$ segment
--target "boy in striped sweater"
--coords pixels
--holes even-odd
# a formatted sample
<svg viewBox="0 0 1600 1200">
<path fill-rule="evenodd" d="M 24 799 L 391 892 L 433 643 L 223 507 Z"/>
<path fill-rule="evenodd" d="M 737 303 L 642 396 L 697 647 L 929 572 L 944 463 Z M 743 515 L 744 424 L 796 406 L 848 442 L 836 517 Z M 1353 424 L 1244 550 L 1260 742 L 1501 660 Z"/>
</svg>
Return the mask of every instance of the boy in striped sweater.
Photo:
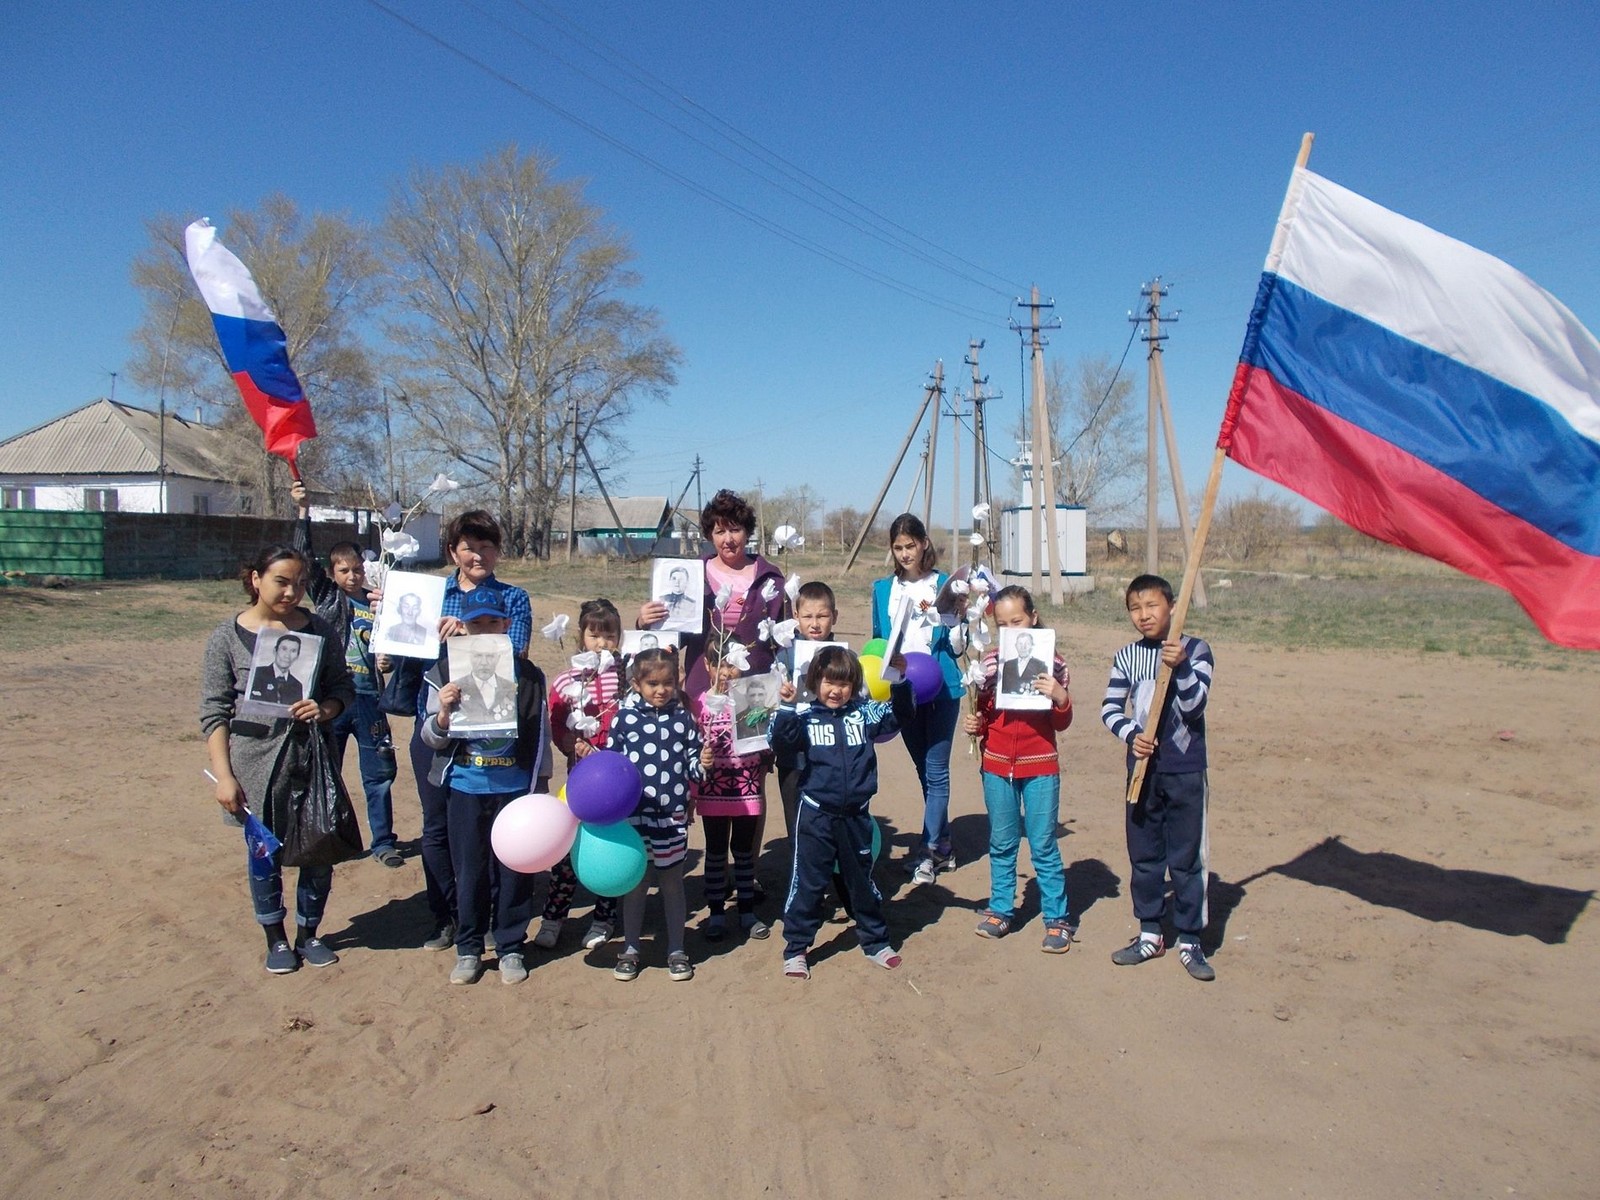
<svg viewBox="0 0 1600 1200">
<path fill-rule="evenodd" d="M 1194 979 L 1211 982 L 1216 976 L 1199 943 L 1207 918 L 1208 845 L 1205 711 L 1215 665 L 1209 644 L 1192 636 L 1170 637 L 1174 597 L 1169 581 L 1148 573 L 1132 579 L 1124 595 L 1130 619 L 1141 637 L 1116 653 L 1102 707 L 1102 722 L 1127 746 L 1130 778 L 1135 759 L 1151 759 L 1138 802 L 1126 806 L 1126 835 L 1131 867 L 1130 890 L 1141 933 L 1111 957 L 1117 965 L 1136 965 L 1160 956 L 1165 952 L 1162 927 L 1168 876 L 1174 897 L 1172 914 L 1181 962 Z M 1172 669 L 1171 683 L 1158 721 L 1151 722 L 1149 710 L 1157 673 L 1162 662 Z"/>
</svg>

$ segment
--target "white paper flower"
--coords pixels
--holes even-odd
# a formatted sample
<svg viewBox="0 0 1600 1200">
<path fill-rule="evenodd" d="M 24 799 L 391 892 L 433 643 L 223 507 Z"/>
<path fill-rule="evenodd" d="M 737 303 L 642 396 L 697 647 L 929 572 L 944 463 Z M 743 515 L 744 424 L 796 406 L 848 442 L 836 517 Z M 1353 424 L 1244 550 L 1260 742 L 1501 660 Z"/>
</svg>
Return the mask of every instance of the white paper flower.
<svg viewBox="0 0 1600 1200">
<path fill-rule="evenodd" d="M 998 590 L 997 583 L 986 566 L 978 565 L 969 576 L 973 592 L 986 593 Z"/>
<path fill-rule="evenodd" d="M 791 525 L 783 524 L 774 529 L 772 536 L 776 544 L 783 548 L 788 548 L 792 546 L 799 531 Z"/>
<path fill-rule="evenodd" d="M 964 684 L 969 687 L 979 687 L 984 684 L 986 677 L 982 661 L 975 658 L 969 664 L 964 676 Z"/>
<path fill-rule="evenodd" d="M 381 543 L 384 551 L 397 561 L 404 562 L 417 556 L 420 552 L 420 544 L 415 538 L 401 530 L 385 530 L 381 536 Z"/>
<path fill-rule="evenodd" d="M 731 642 L 724 648 L 723 655 L 724 662 L 742 672 L 749 671 L 751 667 L 747 648 L 743 643 Z"/>
<path fill-rule="evenodd" d="M 732 583 L 727 583 L 722 586 L 716 594 L 714 601 L 715 608 L 720 613 L 725 611 L 731 602 L 733 592 Z"/>
<path fill-rule="evenodd" d="M 970 589 L 967 581 L 963 579 L 952 579 L 949 584 L 952 594 L 957 595 L 967 595 Z"/>
<path fill-rule="evenodd" d="M 363 562 L 375 562 L 378 558 L 378 553 L 370 549 L 366 549 L 362 553 Z"/>
<path fill-rule="evenodd" d="M 784 591 L 792 606 L 798 602 L 798 595 L 801 585 L 801 578 L 797 571 L 791 574 L 785 584 Z"/>
<path fill-rule="evenodd" d="M 765 583 L 760 594 L 762 601 L 768 603 L 775 599 L 778 593 L 778 586 L 775 580 L 768 579 Z"/>
<path fill-rule="evenodd" d="M 974 603 L 968 606 L 966 613 L 966 618 L 968 622 L 980 621 L 985 613 L 987 607 L 986 602 L 980 598 Z"/>
<path fill-rule="evenodd" d="M 769 619 L 763 619 L 758 626 L 758 635 L 760 640 L 769 641 L 780 647 L 786 648 L 793 644 L 797 628 L 797 622 L 792 619 L 775 622 Z"/>
<path fill-rule="evenodd" d="M 986 538 L 982 533 L 974 531 L 970 536 L 969 541 L 972 546 L 977 547 L 983 547 L 986 543 Z"/>
<path fill-rule="evenodd" d="M 584 687 L 576 680 L 569 680 L 558 689 L 558 693 L 567 703 L 575 704 L 581 701 L 584 693 Z"/>
<path fill-rule="evenodd" d="M 730 695 L 710 692 L 706 692 L 702 699 L 704 707 L 708 713 L 719 713 L 730 708 L 732 699 Z"/>
<path fill-rule="evenodd" d="M 453 491 L 459 489 L 460 485 L 442 472 L 437 474 L 427 489 L 427 493 Z"/>
<path fill-rule="evenodd" d="M 543 627 L 541 631 L 543 637 L 559 644 L 563 639 L 568 628 L 570 619 L 567 614 L 557 614 L 550 623 Z"/>
<path fill-rule="evenodd" d="M 987 503 L 981 503 L 974 506 L 971 513 L 972 518 L 975 523 L 981 523 L 987 519 L 990 511 L 990 505 Z"/>
<path fill-rule="evenodd" d="M 610 667 L 614 660 L 612 654 L 605 650 L 584 651 L 573 656 L 570 661 L 573 668 L 580 671 L 603 671 Z"/>
<path fill-rule="evenodd" d="M 599 732 L 601 722 L 597 717 L 575 710 L 567 717 L 567 726 L 580 736 L 587 738 L 592 737 Z"/>
<path fill-rule="evenodd" d="M 989 641 L 989 631 L 986 623 L 980 620 L 969 630 L 969 641 L 974 647 L 981 648 L 987 645 Z"/>
<path fill-rule="evenodd" d="M 386 521 L 393 523 L 399 521 L 402 516 L 404 511 L 398 503 L 392 503 L 383 510 L 383 515 Z"/>
<path fill-rule="evenodd" d="M 387 564 L 374 560 L 370 560 L 363 563 L 363 572 L 367 587 L 372 589 L 381 590 L 385 581 L 388 568 Z"/>
</svg>

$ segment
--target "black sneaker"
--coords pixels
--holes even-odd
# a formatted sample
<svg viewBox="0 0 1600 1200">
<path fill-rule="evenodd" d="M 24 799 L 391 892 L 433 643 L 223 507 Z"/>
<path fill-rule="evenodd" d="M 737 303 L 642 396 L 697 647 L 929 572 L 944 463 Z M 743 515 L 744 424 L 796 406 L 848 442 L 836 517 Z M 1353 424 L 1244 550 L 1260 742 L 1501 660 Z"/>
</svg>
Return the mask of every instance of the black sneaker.
<svg viewBox="0 0 1600 1200">
<path fill-rule="evenodd" d="M 299 969 L 300 959 L 288 941 L 278 941 L 271 946 L 265 960 L 265 967 L 268 972 L 279 975 L 293 973 Z"/>
<path fill-rule="evenodd" d="M 297 952 L 306 965 L 317 968 L 331 966 L 339 961 L 338 955 L 317 937 L 310 937 L 297 944 Z"/>
<path fill-rule="evenodd" d="M 433 951 L 440 951 L 449 949 L 455 946 L 456 926 L 454 922 L 448 922 L 441 926 L 422 944 L 422 948 Z"/>
<path fill-rule="evenodd" d="M 1207 982 L 1214 981 L 1216 977 L 1215 971 L 1208 961 L 1198 942 L 1181 942 L 1179 948 L 1180 960 L 1190 976 L 1198 981 Z"/>
<path fill-rule="evenodd" d="M 1112 962 L 1117 965 L 1136 965 L 1162 956 L 1165 951 L 1164 943 L 1159 935 L 1153 938 L 1139 934 L 1128 945 L 1112 954 Z"/>
</svg>

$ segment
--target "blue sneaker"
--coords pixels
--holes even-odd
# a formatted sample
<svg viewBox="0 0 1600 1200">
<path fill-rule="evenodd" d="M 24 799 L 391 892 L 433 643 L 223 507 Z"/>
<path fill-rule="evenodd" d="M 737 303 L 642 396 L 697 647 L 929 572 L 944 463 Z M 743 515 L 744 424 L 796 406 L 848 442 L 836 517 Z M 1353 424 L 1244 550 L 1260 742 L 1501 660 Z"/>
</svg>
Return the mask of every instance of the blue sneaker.
<svg viewBox="0 0 1600 1200">
<path fill-rule="evenodd" d="M 298 943 L 296 949 L 301 959 L 306 965 L 316 968 L 331 966 L 339 961 L 337 954 L 328 947 L 318 937 L 312 936 Z"/>
<path fill-rule="evenodd" d="M 300 959 L 288 941 L 278 941 L 271 946 L 265 960 L 265 967 L 268 972 L 279 975 L 293 973 L 299 969 Z"/>
</svg>

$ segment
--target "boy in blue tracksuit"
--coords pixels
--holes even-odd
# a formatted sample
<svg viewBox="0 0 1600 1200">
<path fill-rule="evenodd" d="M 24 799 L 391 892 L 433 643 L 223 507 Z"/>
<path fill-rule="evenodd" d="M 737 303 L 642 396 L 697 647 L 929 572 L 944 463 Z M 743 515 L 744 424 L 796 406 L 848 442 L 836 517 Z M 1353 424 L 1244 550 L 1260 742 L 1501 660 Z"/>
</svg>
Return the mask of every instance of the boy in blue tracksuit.
<svg viewBox="0 0 1600 1200">
<path fill-rule="evenodd" d="M 882 898 L 871 878 L 873 860 L 871 800 L 878 787 L 874 738 L 899 731 L 891 705 L 861 699 L 862 669 L 857 655 L 842 647 L 827 647 L 812 660 L 805 687 L 818 697 L 816 703 L 784 704 L 775 713 L 768 739 L 779 758 L 802 751 L 791 882 L 783 914 L 785 975 L 809 979 L 808 951 L 823 920 L 826 893 L 837 868 L 848 895 L 862 949 L 874 963 L 892 970 L 902 962 L 890 944 Z"/>
</svg>

